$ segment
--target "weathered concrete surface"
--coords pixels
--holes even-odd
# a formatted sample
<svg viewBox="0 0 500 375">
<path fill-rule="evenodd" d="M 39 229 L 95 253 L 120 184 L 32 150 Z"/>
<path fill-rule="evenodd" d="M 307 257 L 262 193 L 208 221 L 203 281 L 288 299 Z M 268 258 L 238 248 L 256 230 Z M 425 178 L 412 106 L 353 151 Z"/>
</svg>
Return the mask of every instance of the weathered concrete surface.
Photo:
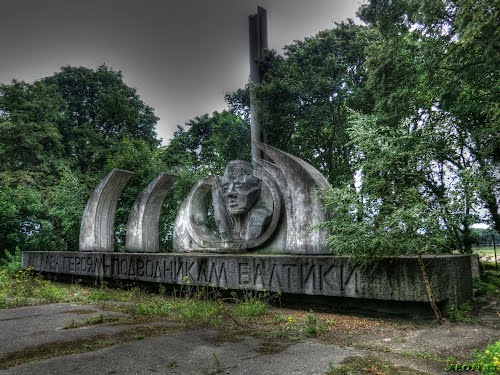
<svg viewBox="0 0 500 375">
<path fill-rule="evenodd" d="M 159 252 L 159 217 L 163 201 L 178 176 L 161 172 L 142 192 L 133 204 L 128 220 L 127 226 L 125 250 L 128 252 Z"/>
<path fill-rule="evenodd" d="M 216 346 L 210 343 L 215 333 L 208 331 L 192 331 L 125 344 L 91 353 L 71 356 L 54 360 L 40 362 L 35 365 L 21 366 L 4 373 L 9 374 L 32 374 L 48 373 L 65 375 L 69 372 L 73 374 L 151 374 L 155 373 L 174 374 L 204 374 L 208 373 L 245 374 L 323 374 L 331 364 L 337 364 L 357 352 L 332 347 L 318 342 L 311 342 L 296 344 L 277 354 L 264 354 L 259 352 L 261 341 L 247 336 L 237 343 L 231 342 Z"/>
<path fill-rule="evenodd" d="M 251 164 L 244 161 L 234 160 L 229 162 L 223 176 L 208 176 L 198 181 L 193 187 L 179 209 L 174 226 L 173 241 L 173 248 L 175 252 L 181 252 L 240 253 L 257 248 L 264 244 L 277 235 L 277 231 L 281 216 L 281 199 L 277 186 L 269 174 L 262 170 L 255 170 Z M 219 235 L 215 235 L 214 230 L 208 227 L 209 220 L 208 213 L 211 208 L 213 212 Z M 281 249 L 286 245 L 283 241 Z"/>
<path fill-rule="evenodd" d="M 72 341 L 91 337 L 99 333 L 116 333 L 123 329 L 116 325 L 96 326 L 88 326 L 71 330 L 71 334 L 62 328 L 68 325 L 73 321 L 82 321 L 100 315 L 122 317 L 120 313 L 108 311 L 104 312 L 97 307 L 85 305 L 59 303 L 50 305 L 34 306 L 0 310 L 0 358 L 5 355 L 57 341 L 58 342 Z"/>
<path fill-rule="evenodd" d="M 250 73 L 250 84 L 261 83 L 262 73 L 258 63 L 263 57 L 264 50 L 268 49 L 267 16 L 267 11 L 259 5 L 257 13 L 249 16 L 249 51 Z M 251 140 L 263 141 L 264 137 L 261 128 L 258 113 L 258 108 L 256 104 L 256 100 L 255 91 L 252 84 L 250 91 L 250 116 Z M 251 153 L 252 159 L 257 157 L 262 158 L 262 152 L 252 141 L 251 146 Z"/>
<path fill-rule="evenodd" d="M 470 254 L 471 262 L 471 266 L 472 278 L 475 279 L 479 279 L 480 277 L 480 267 L 479 254 Z"/>
<path fill-rule="evenodd" d="M 277 254 L 327 255 L 331 253 L 326 243 L 327 233 L 325 228 L 310 228 L 325 221 L 329 218 L 322 209 L 320 201 L 316 194 L 318 190 L 332 188 L 325 177 L 311 165 L 301 159 L 260 142 L 254 140 L 253 144 L 274 162 L 254 157 L 255 169 L 250 163 L 239 160 L 230 161 L 227 165 L 223 176 L 208 176 L 200 180 L 195 184 L 179 209 L 175 223 L 173 237 L 174 252 L 242 253 L 265 247 Z M 210 227 L 208 213 L 212 208 L 219 235 Z"/>
<path fill-rule="evenodd" d="M 200 329 L 161 336 L 148 338 L 86 353 L 64 356 L 32 363 L 25 364 L 2 371 L 1 373 L 7 375 L 21 374 L 26 375 L 37 374 L 65 375 L 126 374 L 217 374 L 320 374 L 325 373 L 330 365 L 338 364 L 349 356 L 358 355 L 358 351 L 342 349 L 312 340 L 287 346 L 276 342 L 270 353 L 269 344 L 252 337 L 241 337 L 236 340 L 221 343 L 217 339 L 217 332 L 205 329 Z M 16 340 L 15 333 L 9 340 Z"/>
<path fill-rule="evenodd" d="M 428 298 L 419 267 L 417 257 L 409 257 L 385 258 L 377 270 L 364 270 L 351 264 L 348 257 L 328 256 L 258 255 L 158 254 L 51 252 L 23 252 L 23 267 L 32 267 L 36 270 L 46 272 L 152 282 L 170 284 L 186 284 L 204 286 L 213 286 L 235 290 L 242 289 L 322 296 L 350 297 L 360 299 L 396 301 L 428 302 Z M 472 298 L 472 279 L 469 255 L 441 255 L 439 256 L 423 256 L 427 265 L 427 273 L 431 283 L 436 301 L 455 305 L 460 304 Z"/>
<path fill-rule="evenodd" d="M 272 159 L 273 163 L 268 161 L 256 158 L 255 161 L 274 178 L 283 197 L 287 220 L 282 224 L 286 226 L 286 244 L 283 252 L 289 254 L 329 254 L 330 250 L 326 244 L 327 233 L 325 228 L 318 228 L 310 230 L 311 226 L 324 222 L 329 218 L 322 208 L 321 204 L 316 194 L 318 190 L 331 188 L 330 184 L 322 174 L 312 166 L 303 160 L 297 157 L 260 142 L 252 141 L 256 146 L 263 151 L 264 155 Z M 279 248 L 280 244 L 272 244 L 268 247 Z"/>
<path fill-rule="evenodd" d="M 79 244 L 79 250 L 91 252 L 96 251 L 101 251 L 110 252 L 114 251 L 114 219 L 116 207 L 121 193 L 133 173 L 132 172 L 118 169 L 113 169 L 99 184 L 95 189 L 88 201 L 83 214 L 80 231 Z"/>
</svg>

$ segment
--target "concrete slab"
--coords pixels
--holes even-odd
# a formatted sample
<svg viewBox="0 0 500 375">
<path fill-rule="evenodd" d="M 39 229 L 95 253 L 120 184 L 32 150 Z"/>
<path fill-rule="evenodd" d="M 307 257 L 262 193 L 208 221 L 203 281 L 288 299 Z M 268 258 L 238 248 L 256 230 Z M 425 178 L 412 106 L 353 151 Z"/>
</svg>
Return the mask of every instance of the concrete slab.
<svg viewBox="0 0 500 375">
<path fill-rule="evenodd" d="M 69 330 L 63 329 L 74 321 L 82 321 L 100 314 L 107 316 L 124 316 L 124 314 L 108 311 L 104 311 L 95 306 L 61 303 L 55 304 L 0 310 L 0 358 L 6 354 L 19 351 L 53 342 L 61 342 L 90 337 L 97 334 L 118 332 L 125 327 L 110 324 L 89 326 Z"/>
<path fill-rule="evenodd" d="M 179 332 L 147 338 L 85 353 L 55 357 L 50 359 L 27 363 L 1 371 L 1 375 L 28 374 L 72 375 L 117 374 L 263 374 L 318 374 L 326 372 L 330 364 L 338 364 L 349 356 L 360 355 L 358 351 L 339 348 L 313 340 L 295 343 L 287 343 L 277 340 L 267 340 L 246 336 L 226 341 L 220 340 L 218 331 L 206 329 L 199 329 Z M 10 354 L 54 343 L 69 342 L 103 333 L 113 334 L 118 332 L 133 329 L 133 324 L 103 324 L 66 330 L 60 329 L 76 317 L 81 320 L 100 313 L 111 314 L 96 307 L 62 303 L 49 305 L 0 310 L 0 362 Z"/>
<path fill-rule="evenodd" d="M 348 357 L 359 354 L 358 352 L 338 348 L 312 340 L 291 345 L 281 351 L 273 352 L 262 340 L 251 337 L 243 337 L 238 341 L 218 343 L 216 339 L 217 332 L 205 329 L 177 333 L 165 336 L 153 337 L 87 353 L 65 356 L 33 363 L 25 364 L 0 372 L 4 375 L 33 375 L 46 374 L 57 375 L 124 374 L 236 374 L 320 374 L 326 372 L 330 364 L 336 364 Z"/>
</svg>

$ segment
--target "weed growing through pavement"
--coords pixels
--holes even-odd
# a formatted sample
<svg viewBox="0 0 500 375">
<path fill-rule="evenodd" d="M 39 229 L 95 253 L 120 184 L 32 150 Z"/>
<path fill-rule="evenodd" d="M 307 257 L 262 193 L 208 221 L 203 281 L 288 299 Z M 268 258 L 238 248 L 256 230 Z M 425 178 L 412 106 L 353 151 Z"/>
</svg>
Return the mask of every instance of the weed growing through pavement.
<svg viewBox="0 0 500 375">
<path fill-rule="evenodd" d="M 89 318 L 88 319 L 79 321 L 80 320 L 73 320 L 62 328 L 63 329 L 71 329 L 92 325 L 102 324 L 119 320 L 119 318 L 103 314 L 100 314 Z"/>
<path fill-rule="evenodd" d="M 327 327 L 325 322 L 313 314 L 311 313 L 305 316 L 305 335 L 309 337 L 315 337 L 321 333 L 324 332 Z"/>
</svg>

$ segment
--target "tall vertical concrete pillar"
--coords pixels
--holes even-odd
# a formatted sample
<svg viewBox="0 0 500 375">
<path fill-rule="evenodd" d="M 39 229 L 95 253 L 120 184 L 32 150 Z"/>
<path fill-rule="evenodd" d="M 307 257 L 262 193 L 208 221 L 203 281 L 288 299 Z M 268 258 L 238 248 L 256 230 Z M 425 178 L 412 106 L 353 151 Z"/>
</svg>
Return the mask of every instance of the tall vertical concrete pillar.
<svg viewBox="0 0 500 375">
<path fill-rule="evenodd" d="M 160 173 L 154 180 L 150 182 L 137 199 L 132 208 L 128 219 L 125 249 L 128 252 L 159 252 L 159 220 L 162 204 L 168 192 L 177 178 L 174 174 Z"/>
<path fill-rule="evenodd" d="M 99 184 L 93 192 L 87 203 L 86 207 L 83 214 L 80 231 L 79 246 L 79 251 L 110 252 L 114 252 L 114 220 L 117 203 L 124 188 L 133 173 L 129 171 L 117 169 L 113 169 Z"/>
<path fill-rule="evenodd" d="M 258 13 L 249 16 L 249 37 L 250 59 L 250 84 L 260 83 L 262 78 L 262 73 L 258 66 L 259 61 L 262 59 L 264 50 L 268 48 L 267 23 L 267 12 L 263 7 L 258 7 Z M 263 158 L 263 153 L 252 141 L 265 142 L 259 121 L 254 90 L 251 87 L 250 94 L 250 110 L 251 132 L 251 149 L 252 163 L 256 166 L 254 158 Z"/>
</svg>

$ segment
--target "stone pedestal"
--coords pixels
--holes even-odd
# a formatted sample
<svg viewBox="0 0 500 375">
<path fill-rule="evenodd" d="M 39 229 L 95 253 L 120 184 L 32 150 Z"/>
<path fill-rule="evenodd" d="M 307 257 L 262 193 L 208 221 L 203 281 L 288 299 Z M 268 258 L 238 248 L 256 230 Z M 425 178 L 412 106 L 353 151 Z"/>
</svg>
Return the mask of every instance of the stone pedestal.
<svg viewBox="0 0 500 375">
<path fill-rule="evenodd" d="M 428 299 L 420 271 L 417 257 L 404 257 L 384 258 L 378 269 L 366 270 L 352 265 L 348 257 L 330 256 L 258 255 L 212 254 L 130 253 L 32 252 L 23 252 L 23 267 L 31 267 L 38 271 L 55 274 L 67 274 L 112 279 L 182 285 L 219 287 L 223 289 L 265 291 L 328 297 L 348 297 L 361 300 L 372 300 L 428 303 Z M 423 257 L 428 260 L 434 259 L 429 265 L 427 271 L 437 303 L 458 305 L 472 298 L 472 279 L 469 255 L 444 255 Z"/>
</svg>

